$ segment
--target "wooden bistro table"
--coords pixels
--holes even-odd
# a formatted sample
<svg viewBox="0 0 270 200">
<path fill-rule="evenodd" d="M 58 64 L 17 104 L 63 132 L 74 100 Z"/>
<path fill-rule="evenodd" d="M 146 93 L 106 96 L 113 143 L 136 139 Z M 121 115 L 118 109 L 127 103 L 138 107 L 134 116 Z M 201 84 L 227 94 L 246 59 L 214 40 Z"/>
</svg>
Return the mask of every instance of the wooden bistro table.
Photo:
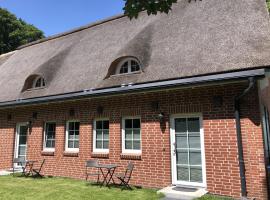
<svg viewBox="0 0 270 200">
<path fill-rule="evenodd" d="M 107 186 L 109 186 L 109 184 L 111 181 L 115 184 L 113 177 L 115 171 L 118 166 L 119 165 L 113 164 L 100 164 L 96 167 L 99 168 L 102 174 L 103 178 L 103 180 L 101 186 L 105 184 Z"/>
</svg>

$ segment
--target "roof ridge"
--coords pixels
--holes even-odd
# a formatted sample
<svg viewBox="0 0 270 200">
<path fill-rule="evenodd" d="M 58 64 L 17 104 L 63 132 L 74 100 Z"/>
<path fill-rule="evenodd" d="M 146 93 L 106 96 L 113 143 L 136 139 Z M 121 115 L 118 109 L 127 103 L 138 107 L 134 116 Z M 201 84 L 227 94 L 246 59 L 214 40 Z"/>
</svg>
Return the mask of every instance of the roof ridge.
<svg viewBox="0 0 270 200">
<path fill-rule="evenodd" d="M 18 47 L 16 50 L 18 50 L 31 46 L 45 42 L 51 40 L 55 39 L 78 32 L 82 31 L 86 29 L 94 27 L 108 22 L 116 20 L 127 16 L 124 14 L 118 14 L 120 15 L 115 15 L 111 17 L 96 21 L 87 25 L 82 26 L 77 28 L 72 29 L 68 31 L 54 35 L 41 39 L 34 41 L 24 45 Z"/>
</svg>

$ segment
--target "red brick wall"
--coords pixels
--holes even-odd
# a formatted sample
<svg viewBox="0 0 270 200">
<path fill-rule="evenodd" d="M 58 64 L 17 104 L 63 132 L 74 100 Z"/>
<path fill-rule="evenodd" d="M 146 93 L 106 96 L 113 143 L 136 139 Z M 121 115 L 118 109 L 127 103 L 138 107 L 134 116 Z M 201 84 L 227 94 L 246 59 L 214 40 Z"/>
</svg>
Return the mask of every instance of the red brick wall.
<svg viewBox="0 0 270 200">
<path fill-rule="evenodd" d="M 236 197 L 240 197 L 240 184 L 235 124 L 233 108 L 234 96 L 240 93 L 247 85 L 231 84 L 229 85 L 182 89 L 148 93 L 132 94 L 92 99 L 33 106 L 28 106 L 20 108 L 7 109 L 0 111 L 0 169 L 10 168 L 13 154 L 14 139 L 16 123 L 29 121 L 34 111 L 38 113 L 37 120 L 32 119 L 33 123 L 32 131 L 28 138 L 28 159 L 40 160 L 46 158 L 44 173 L 48 175 L 61 176 L 67 176 L 77 178 L 84 178 L 84 165 L 85 161 L 92 158 L 92 129 L 93 119 L 97 117 L 108 117 L 110 121 L 110 151 L 109 158 L 98 158 L 105 163 L 118 163 L 121 167 L 116 170 L 121 173 L 128 162 L 128 158 L 121 158 L 121 117 L 126 116 L 137 115 L 141 116 L 142 128 L 142 152 L 141 159 L 133 161 L 135 165 L 135 169 L 131 182 L 136 185 L 142 185 L 146 187 L 155 187 L 160 188 L 170 185 L 171 181 L 169 119 L 170 114 L 183 113 L 203 113 L 203 119 L 207 180 L 207 190 L 212 193 Z M 264 161 L 263 139 L 260 118 L 258 96 L 257 90 L 255 88 L 243 102 L 241 121 L 243 133 L 244 153 L 246 168 L 248 196 L 260 199 L 267 199 L 266 179 Z M 81 121 L 80 132 L 80 151 L 77 157 L 64 155 L 65 139 L 65 122 L 71 119 L 77 119 Z M 42 149 L 43 127 L 44 121 L 56 121 L 57 125 L 56 134 L 56 149 L 53 156 L 41 155 Z M 154 111 L 150 104 L 154 101 L 159 101 L 162 110 L 165 114 L 166 123 L 161 126 L 157 117 L 158 111 Z M 221 107 L 213 105 L 213 96 L 223 96 L 223 104 Z M 99 105 L 104 107 L 103 115 L 98 115 L 96 111 Z M 69 108 L 75 109 L 75 117 L 69 117 Z M 12 121 L 7 121 L 8 113 L 12 114 Z"/>
</svg>

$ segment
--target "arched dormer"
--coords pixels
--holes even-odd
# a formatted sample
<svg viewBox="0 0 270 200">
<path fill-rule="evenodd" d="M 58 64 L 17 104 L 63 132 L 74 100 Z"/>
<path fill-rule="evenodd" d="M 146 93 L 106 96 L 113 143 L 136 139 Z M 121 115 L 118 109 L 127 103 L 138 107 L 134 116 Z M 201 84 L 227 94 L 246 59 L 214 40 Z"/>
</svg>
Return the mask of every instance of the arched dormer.
<svg viewBox="0 0 270 200">
<path fill-rule="evenodd" d="M 46 87 L 46 82 L 44 78 L 45 77 L 43 77 L 39 75 L 33 74 L 35 75 L 30 75 L 25 81 L 22 91 L 22 92 L 27 90 L 36 89 L 40 89 Z"/>
<path fill-rule="evenodd" d="M 112 75 L 122 75 L 129 74 L 138 73 L 142 72 L 142 66 L 140 62 L 137 58 L 130 56 L 125 56 L 127 57 L 122 57 L 117 59 L 113 62 L 112 63 L 108 71 L 108 73 L 106 77 L 108 77 Z"/>
</svg>

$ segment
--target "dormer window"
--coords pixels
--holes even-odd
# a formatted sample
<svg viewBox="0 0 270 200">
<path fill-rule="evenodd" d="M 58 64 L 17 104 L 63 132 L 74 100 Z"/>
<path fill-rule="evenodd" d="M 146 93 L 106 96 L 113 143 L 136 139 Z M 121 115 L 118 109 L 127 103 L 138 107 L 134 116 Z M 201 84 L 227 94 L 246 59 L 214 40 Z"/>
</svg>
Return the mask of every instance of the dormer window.
<svg viewBox="0 0 270 200">
<path fill-rule="evenodd" d="M 118 65 L 117 69 L 116 70 L 116 74 L 126 74 L 138 72 L 142 69 L 141 68 L 139 62 L 134 58 L 125 58 L 125 59 L 121 61 Z"/>
<path fill-rule="evenodd" d="M 45 87 L 45 81 L 43 77 L 39 76 L 34 79 L 32 88 L 38 88 Z"/>
</svg>

